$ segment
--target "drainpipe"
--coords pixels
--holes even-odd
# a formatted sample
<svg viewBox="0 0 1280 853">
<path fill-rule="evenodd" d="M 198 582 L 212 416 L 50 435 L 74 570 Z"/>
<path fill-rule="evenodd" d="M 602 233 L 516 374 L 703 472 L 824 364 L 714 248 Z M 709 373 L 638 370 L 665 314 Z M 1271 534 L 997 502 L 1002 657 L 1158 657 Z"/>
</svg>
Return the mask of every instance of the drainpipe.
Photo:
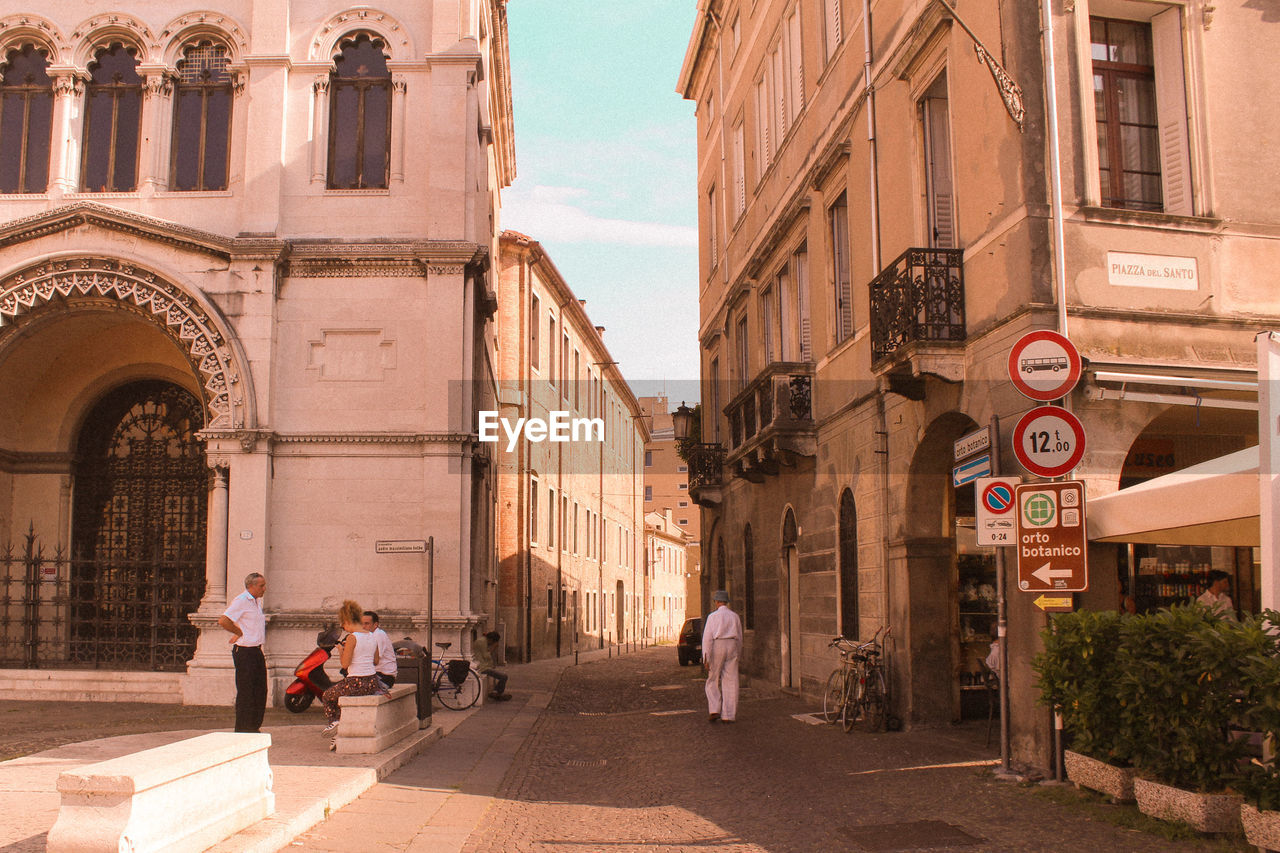
<svg viewBox="0 0 1280 853">
<path fill-rule="evenodd" d="M 876 130 L 874 83 L 872 69 L 873 57 L 870 0 L 863 0 L 864 58 L 864 86 L 866 94 L 867 126 L 867 137 L 869 145 L 870 222 L 872 241 L 872 265 L 876 275 L 881 269 L 878 173 L 878 150 Z"/>
<path fill-rule="evenodd" d="M 1050 0 L 1042 0 L 1042 40 L 1044 48 L 1046 103 L 1049 140 L 1052 202 L 1054 271 L 1058 317 L 1058 331 L 1064 336 L 1068 336 L 1068 320 L 1067 316 L 1062 189 L 1055 66 L 1053 15 Z M 1069 404 L 1069 398 L 1063 402 Z"/>
</svg>

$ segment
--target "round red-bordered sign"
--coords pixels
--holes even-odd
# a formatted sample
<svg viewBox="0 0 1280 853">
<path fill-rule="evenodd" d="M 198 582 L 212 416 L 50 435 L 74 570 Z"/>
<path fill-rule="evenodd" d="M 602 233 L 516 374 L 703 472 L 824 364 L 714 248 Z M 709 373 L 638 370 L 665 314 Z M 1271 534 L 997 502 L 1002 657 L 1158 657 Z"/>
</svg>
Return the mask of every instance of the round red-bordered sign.
<svg viewBox="0 0 1280 853">
<path fill-rule="evenodd" d="M 1007 513 L 1012 509 L 1014 502 L 1014 491 L 1012 486 L 1004 482 L 989 483 L 984 489 L 981 498 L 983 504 L 987 511 L 999 515 Z"/>
<path fill-rule="evenodd" d="M 1011 348 L 1008 360 L 1008 373 L 1012 382 L 1019 392 L 1030 399 L 1046 402 L 1062 398 L 1074 388 L 1081 376 L 1082 364 L 1078 351 L 1066 337 L 1052 330 L 1036 330 L 1023 335 Z"/>
<path fill-rule="evenodd" d="M 1031 410 L 1021 417 L 1014 428 L 1012 439 L 1014 453 L 1020 463 L 1028 472 L 1044 477 L 1058 477 L 1067 474 L 1081 461 L 1085 448 L 1085 435 L 1083 426 L 1077 417 L 1065 409 L 1055 406 L 1043 406 Z"/>
</svg>

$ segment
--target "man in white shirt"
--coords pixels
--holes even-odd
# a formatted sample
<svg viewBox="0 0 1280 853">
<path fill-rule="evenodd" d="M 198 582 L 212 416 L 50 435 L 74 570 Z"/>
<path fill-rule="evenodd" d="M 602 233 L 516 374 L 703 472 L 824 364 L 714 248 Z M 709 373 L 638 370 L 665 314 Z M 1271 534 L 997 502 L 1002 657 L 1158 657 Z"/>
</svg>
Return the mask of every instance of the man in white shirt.
<svg viewBox="0 0 1280 853">
<path fill-rule="evenodd" d="M 384 687 L 389 688 L 394 685 L 398 672 L 396 654 L 389 636 L 379 626 L 379 615 L 373 611 L 364 611 L 362 617 L 362 627 L 375 637 L 378 659 L 375 670 Z"/>
<path fill-rule="evenodd" d="M 739 684 L 739 662 L 743 636 L 741 618 L 728 607 L 729 596 L 726 590 L 717 590 L 711 598 L 719 605 L 705 620 L 702 641 L 703 666 L 708 675 L 705 689 L 709 710 L 709 722 L 714 723 L 718 721 L 729 723 L 735 722 Z"/>
<path fill-rule="evenodd" d="M 1225 619 L 1236 621 L 1235 607 L 1229 594 L 1230 586 L 1230 577 L 1226 572 L 1219 570 L 1213 570 L 1208 573 L 1208 587 L 1196 600 Z"/>
<path fill-rule="evenodd" d="M 258 733 L 264 716 L 267 694 L 267 675 L 263 650 L 265 638 L 265 618 L 262 607 L 262 600 L 266 587 L 266 580 L 262 574 L 255 572 L 245 577 L 245 591 L 234 598 L 218 621 L 221 627 L 232 634 L 231 638 L 236 687 L 236 713 L 235 732 Z"/>
</svg>

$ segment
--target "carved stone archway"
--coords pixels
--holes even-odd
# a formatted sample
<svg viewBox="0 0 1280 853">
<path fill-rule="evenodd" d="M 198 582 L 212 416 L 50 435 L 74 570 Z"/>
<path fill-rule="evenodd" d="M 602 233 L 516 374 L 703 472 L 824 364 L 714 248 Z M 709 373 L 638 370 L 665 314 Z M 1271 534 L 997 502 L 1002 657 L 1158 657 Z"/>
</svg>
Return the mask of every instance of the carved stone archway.
<svg viewBox="0 0 1280 853">
<path fill-rule="evenodd" d="M 207 410 L 207 430 L 237 430 L 254 425 L 248 408 L 252 405 L 238 356 L 223 323 L 213 315 L 213 309 L 191 293 L 151 271 L 126 262 L 100 257 L 82 257 L 51 260 L 25 268 L 0 280 L 0 343 L 22 316 L 51 302 L 81 298 L 116 299 L 125 307 L 157 326 L 179 346 L 200 380 L 202 401 Z"/>
</svg>

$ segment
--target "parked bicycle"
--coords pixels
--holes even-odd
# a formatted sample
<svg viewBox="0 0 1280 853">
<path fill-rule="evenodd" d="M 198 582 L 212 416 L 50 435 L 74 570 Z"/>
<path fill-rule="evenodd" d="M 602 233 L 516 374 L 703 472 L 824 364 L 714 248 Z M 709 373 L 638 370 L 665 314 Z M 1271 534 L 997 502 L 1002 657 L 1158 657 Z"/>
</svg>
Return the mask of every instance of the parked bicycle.
<svg viewBox="0 0 1280 853">
<path fill-rule="evenodd" d="M 877 629 L 871 640 L 859 644 L 842 637 L 836 637 L 828 645 L 838 650 L 841 662 L 828 678 L 824 696 L 823 717 L 829 723 L 840 722 L 845 732 L 850 732 L 856 724 L 869 731 L 878 732 L 885 730 L 888 716 L 888 691 L 883 662 L 883 641 L 888 637 L 890 628 Z"/>
<path fill-rule="evenodd" d="M 453 710 L 463 710 L 475 704 L 479 697 L 482 687 L 480 676 L 466 659 L 456 659 L 444 660 L 443 656 L 452 644 L 448 642 L 437 642 L 441 657 L 432 659 L 432 671 L 431 678 L 432 692 L 437 696 L 444 707 Z"/>
</svg>

